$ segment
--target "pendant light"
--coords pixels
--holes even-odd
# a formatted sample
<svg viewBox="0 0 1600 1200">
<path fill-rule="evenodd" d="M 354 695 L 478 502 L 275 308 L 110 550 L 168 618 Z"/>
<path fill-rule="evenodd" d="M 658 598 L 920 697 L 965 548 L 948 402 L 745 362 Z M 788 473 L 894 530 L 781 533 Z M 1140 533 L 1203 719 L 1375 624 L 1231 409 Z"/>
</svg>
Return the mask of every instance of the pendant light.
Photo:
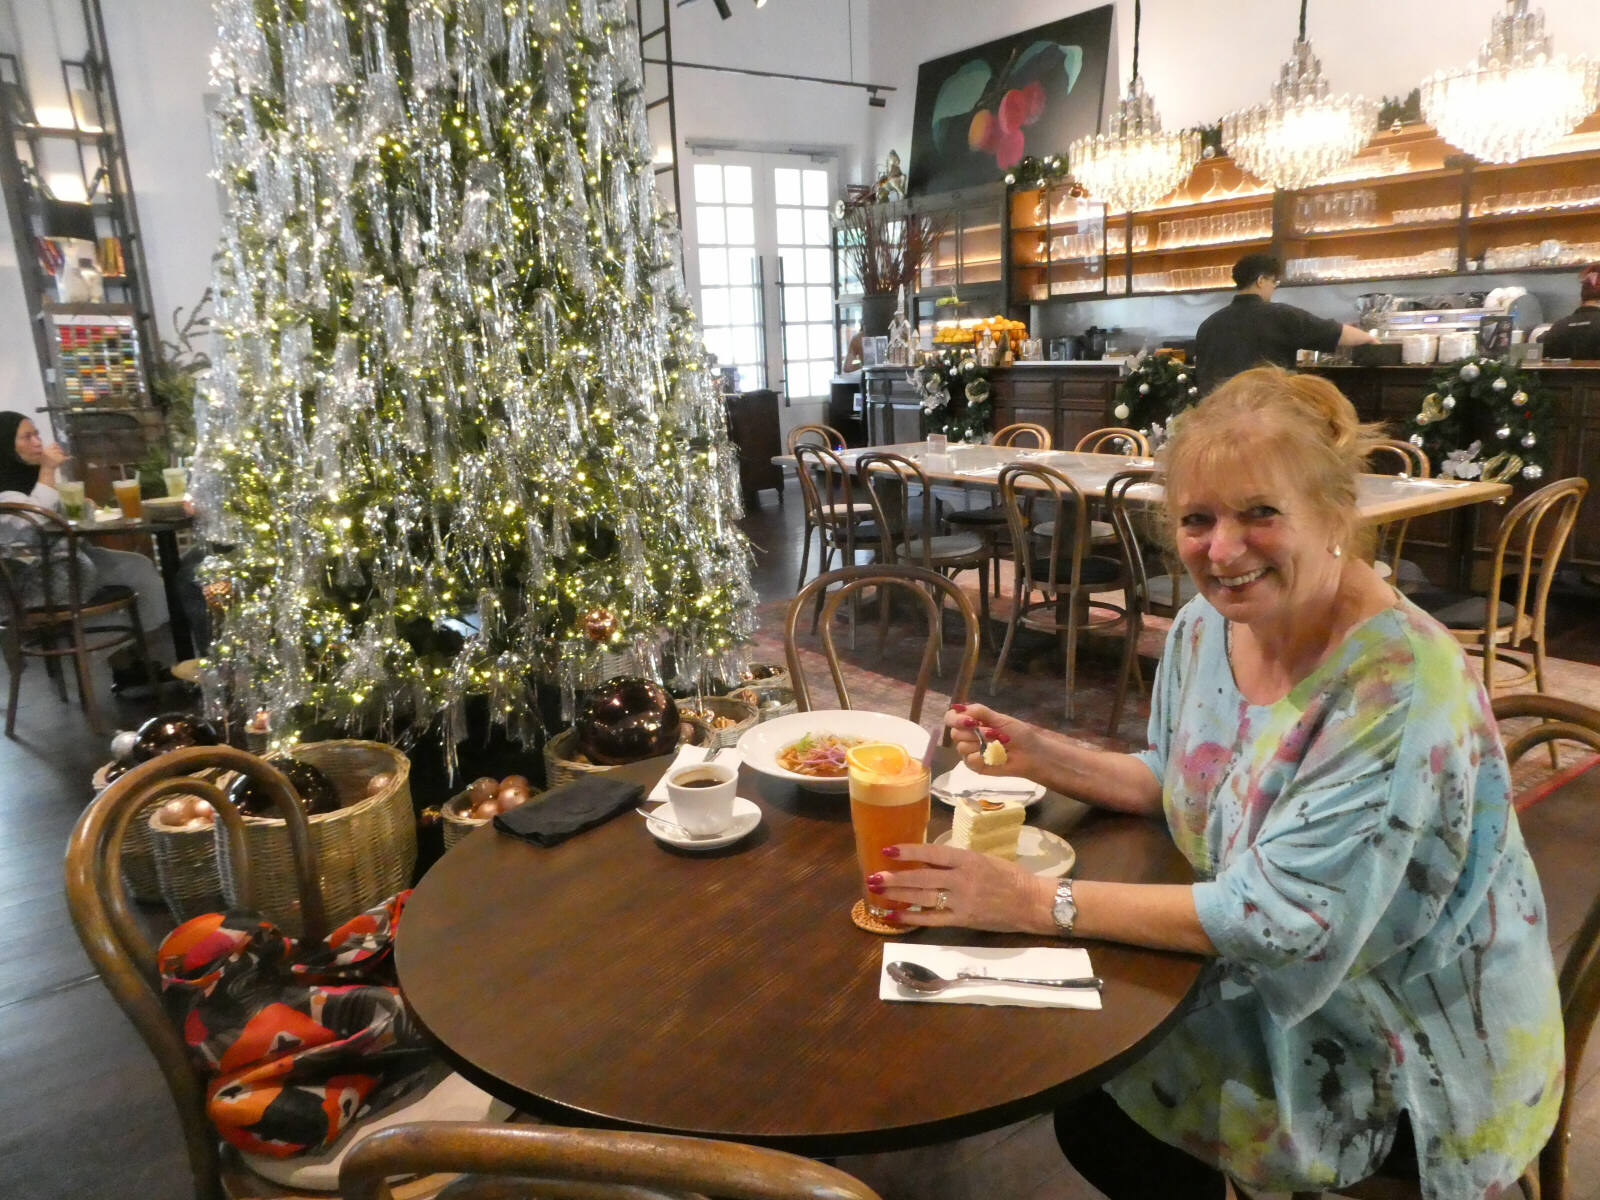
<svg viewBox="0 0 1600 1200">
<path fill-rule="evenodd" d="M 1298 37 L 1290 60 L 1283 65 L 1268 102 L 1223 117 L 1222 140 L 1225 148 L 1244 169 L 1260 180 L 1282 189 L 1300 189 L 1316 183 L 1347 164 L 1367 143 L 1374 132 L 1378 105 L 1360 96 L 1331 96 L 1326 78 L 1306 36 L 1307 0 L 1301 0 Z"/>
<path fill-rule="evenodd" d="M 1509 163 L 1545 152 L 1595 108 L 1600 87 L 1600 62 L 1552 55 L 1542 10 L 1529 11 L 1528 0 L 1507 0 L 1505 13 L 1491 19 L 1491 33 L 1474 62 L 1455 70 L 1438 72 L 1420 85 L 1423 116 L 1448 142 L 1486 162 Z"/>
<path fill-rule="evenodd" d="M 1110 133 L 1082 137 L 1069 146 L 1069 164 L 1073 175 L 1093 197 L 1104 202 L 1109 211 L 1130 211 L 1148 208 L 1181 186 L 1200 157 L 1200 138 L 1196 132 L 1162 133 L 1159 116 L 1138 72 L 1141 8 L 1139 0 L 1135 4 L 1132 72 L 1128 91 L 1110 120 Z"/>
</svg>

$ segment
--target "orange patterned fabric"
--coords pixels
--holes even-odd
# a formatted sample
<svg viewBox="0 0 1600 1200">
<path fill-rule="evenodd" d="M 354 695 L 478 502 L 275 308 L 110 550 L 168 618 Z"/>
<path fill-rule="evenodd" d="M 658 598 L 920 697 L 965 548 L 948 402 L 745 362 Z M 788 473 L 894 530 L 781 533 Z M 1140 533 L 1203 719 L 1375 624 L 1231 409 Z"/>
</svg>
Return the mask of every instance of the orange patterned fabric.
<svg viewBox="0 0 1600 1200">
<path fill-rule="evenodd" d="M 223 1139 L 247 1152 L 280 1158 L 325 1149 L 360 1117 L 392 1102 L 420 1081 L 432 1057 L 393 985 L 392 944 L 408 890 L 351 920 L 317 944 L 300 944 L 263 918 L 244 911 L 206 914 L 188 921 L 169 934 L 157 952 L 164 999 L 199 1069 L 209 1075 L 208 1112 Z"/>
</svg>

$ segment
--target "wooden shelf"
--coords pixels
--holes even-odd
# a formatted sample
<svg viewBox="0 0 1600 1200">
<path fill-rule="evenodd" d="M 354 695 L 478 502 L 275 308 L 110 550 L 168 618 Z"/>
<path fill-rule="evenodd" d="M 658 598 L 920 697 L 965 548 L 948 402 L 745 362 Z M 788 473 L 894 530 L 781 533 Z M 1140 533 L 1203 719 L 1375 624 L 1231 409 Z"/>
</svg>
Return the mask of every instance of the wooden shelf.
<svg viewBox="0 0 1600 1200">
<path fill-rule="evenodd" d="M 1184 254 L 1206 251 L 1236 249 L 1253 245 L 1271 244 L 1271 234 L 1248 238 L 1199 243 L 1168 247 L 1141 247 L 1125 252 L 1133 257 L 1141 258 L 1159 255 Z M 1119 251 L 1110 256 L 1120 258 L 1124 252 Z"/>
<path fill-rule="evenodd" d="M 1443 230 L 1456 230 L 1459 226 L 1459 218 L 1435 221 L 1356 227 L 1346 229 L 1303 232 L 1287 231 L 1282 235 L 1285 241 L 1300 241 L 1321 240 Z"/>
<path fill-rule="evenodd" d="M 1490 224 L 1515 224 L 1581 217 L 1593 220 L 1600 219 L 1600 205 L 1578 206 L 1474 215 L 1469 218 L 1469 225 L 1474 227 Z"/>
</svg>

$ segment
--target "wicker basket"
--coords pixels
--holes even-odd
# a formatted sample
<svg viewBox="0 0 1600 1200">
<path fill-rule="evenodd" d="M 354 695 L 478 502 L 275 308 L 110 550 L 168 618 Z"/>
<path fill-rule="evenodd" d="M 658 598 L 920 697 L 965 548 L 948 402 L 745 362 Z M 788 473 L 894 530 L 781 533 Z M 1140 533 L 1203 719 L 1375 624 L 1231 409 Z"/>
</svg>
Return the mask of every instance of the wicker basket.
<svg viewBox="0 0 1600 1200">
<path fill-rule="evenodd" d="M 331 929 L 409 885 L 417 856 L 416 829 L 409 783 L 409 762 L 398 750 L 381 742 L 337 740 L 295 746 L 290 754 L 317 768 L 328 778 L 345 806 L 335 811 L 309 817 L 311 837 L 318 856 L 326 917 Z M 292 851 L 283 819 L 245 817 L 246 839 L 255 886 L 254 908 L 294 937 L 302 933 Z M 225 896 L 231 904 L 237 901 L 225 835 L 215 837 Z M 389 773 L 391 782 L 377 794 L 366 796 L 367 783 L 374 775 Z"/>
<path fill-rule="evenodd" d="M 144 829 L 151 845 L 159 899 L 164 901 L 174 920 L 180 922 L 205 913 L 218 911 L 225 907 L 218 863 L 215 832 L 210 826 L 196 830 L 172 829 L 161 824 L 159 809 L 163 801 L 156 801 L 156 809 L 135 823 Z M 122 869 L 127 878 L 126 852 Z M 130 825 L 128 832 L 131 838 L 135 825 Z"/>
<path fill-rule="evenodd" d="M 754 687 L 744 687 L 729 693 L 729 697 L 757 706 L 757 723 L 766 721 L 798 711 L 793 691 L 786 687 L 758 690 Z"/>
<path fill-rule="evenodd" d="M 731 747 L 736 744 L 740 735 L 757 723 L 758 706 L 756 702 L 748 698 L 731 696 L 717 697 L 704 697 L 702 710 L 710 713 L 712 720 L 708 723 L 711 729 L 712 745 L 719 748 Z M 685 700 L 685 704 L 696 703 Z"/>
<path fill-rule="evenodd" d="M 440 809 L 440 816 L 443 829 L 443 846 L 448 850 L 473 831 L 490 822 L 493 818 L 475 818 L 467 815 L 470 808 L 466 791 L 450 797 Z M 530 802 L 537 802 L 544 794 L 543 790 L 530 786 Z"/>
<path fill-rule="evenodd" d="M 569 728 L 554 735 L 546 741 L 544 751 L 546 782 L 551 789 L 582 776 L 612 770 L 612 766 L 591 763 L 585 759 L 576 758 L 576 729 Z M 711 732 L 704 722 L 691 716 L 681 716 L 680 742 L 700 746 L 711 746 Z"/>
<path fill-rule="evenodd" d="M 792 690 L 792 684 L 790 674 L 786 666 L 775 663 L 751 663 L 746 670 L 745 677 L 741 678 L 737 688 L 728 693 L 750 689 L 762 694 L 776 690 Z"/>
<path fill-rule="evenodd" d="M 156 865 L 154 837 L 148 823 L 151 809 L 166 801 L 164 797 L 143 807 L 134 816 L 125 830 L 121 858 L 121 877 L 126 894 L 136 902 L 150 904 L 161 903 L 163 898 Z M 106 773 L 117 763 L 109 762 L 96 769 L 91 782 L 96 797 L 109 785 Z"/>
</svg>

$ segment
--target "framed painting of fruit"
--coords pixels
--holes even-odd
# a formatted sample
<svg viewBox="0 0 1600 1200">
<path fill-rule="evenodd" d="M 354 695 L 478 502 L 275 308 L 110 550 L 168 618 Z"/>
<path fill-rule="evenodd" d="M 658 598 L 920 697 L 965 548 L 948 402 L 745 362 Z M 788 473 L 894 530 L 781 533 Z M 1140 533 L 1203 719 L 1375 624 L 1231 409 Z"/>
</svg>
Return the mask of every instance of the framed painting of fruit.
<svg viewBox="0 0 1600 1200">
<path fill-rule="evenodd" d="M 922 64 L 918 71 L 909 182 L 913 194 L 926 195 L 996 181 L 1027 155 L 1063 154 L 1072 139 L 1101 130 L 1113 7 L 1106 5 Z"/>
</svg>

